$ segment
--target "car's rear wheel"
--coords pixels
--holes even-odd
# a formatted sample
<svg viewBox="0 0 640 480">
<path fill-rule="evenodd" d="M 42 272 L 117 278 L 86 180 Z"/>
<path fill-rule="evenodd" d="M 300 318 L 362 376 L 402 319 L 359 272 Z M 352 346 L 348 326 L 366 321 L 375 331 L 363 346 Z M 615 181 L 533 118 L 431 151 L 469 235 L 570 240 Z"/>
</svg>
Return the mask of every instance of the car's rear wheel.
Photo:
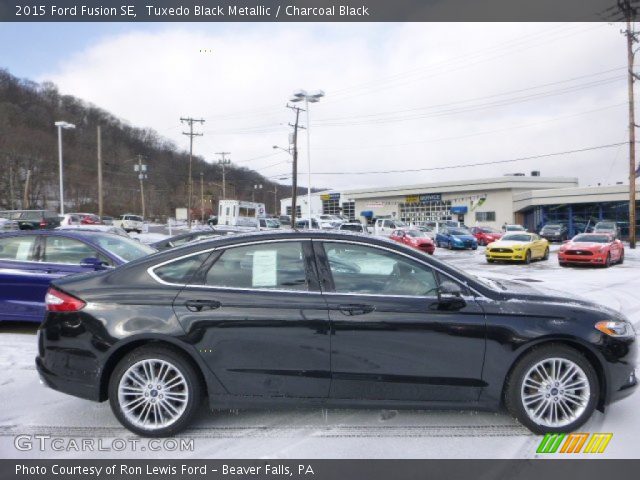
<svg viewBox="0 0 640 480">
<path fill-rule="evenodd" d="M 546 260 L 545 261 L 549 259 L 550 251 L 548 247 L 545 250 L 544 254 L 542 258 L 542 260 Z"/>
<path fill-rule="evenodd" d="M 570 432 L 580 427 L 590 418 L 597 404 L 599 393 L 598 377 L 591 363 L 580 353 L 572 348 L 561 345 L 550 345 L 534 349 L 523 357 L 514 368 L 507 382 L 505 390 L 505 403 L 508 411 L 535 434 Z"/>
<path fill-rule="evenodd" d="M 620 258 L 619 259 L 618 264 L 623 264 L 624 262 L 624 250 L 622 250 L 620 254 Z"/>
<path fill-rule="evenodd" d="M 124 357 L 118 364 L 111 375 L 109 383 L 109 398 L 112 411 L 122 425 L 138 435 L 150 437 L 161 437 L 174 435 L 188 426 L 198 409 L 202 394 L 202 388 L 198 374 L 190 362 L 179 352 L 171 348 L 153 346 L 136 349 Z"/>
</svg>

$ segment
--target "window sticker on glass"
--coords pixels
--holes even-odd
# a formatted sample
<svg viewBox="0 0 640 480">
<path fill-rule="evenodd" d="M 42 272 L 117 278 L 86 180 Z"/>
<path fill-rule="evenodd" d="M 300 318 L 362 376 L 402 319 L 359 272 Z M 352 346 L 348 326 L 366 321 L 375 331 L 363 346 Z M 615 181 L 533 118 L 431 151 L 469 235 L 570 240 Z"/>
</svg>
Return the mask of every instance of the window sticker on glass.
<svg viewBox="0 0 640 480">
<path fill-rule="evenodd" d="M 263 251 L 255 251 L 253 254 L 252 281 L 252 287 L 275 287 L 277 284 L 277 250 L 265 250 Z"/>
</svg>

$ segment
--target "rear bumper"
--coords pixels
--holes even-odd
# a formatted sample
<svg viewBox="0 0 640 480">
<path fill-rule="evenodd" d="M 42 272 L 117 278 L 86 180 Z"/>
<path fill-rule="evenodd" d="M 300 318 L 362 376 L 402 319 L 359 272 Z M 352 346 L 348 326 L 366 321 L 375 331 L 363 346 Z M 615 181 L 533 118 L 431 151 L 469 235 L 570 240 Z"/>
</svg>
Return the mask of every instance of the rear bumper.
<svg viewBox="0 0 640 480">
<path fill-rule="evenodd" d="M 48 387 L 67 394 L 94 401 L 100 401 L 100 393 L 98 381 L 89 383 L 80 382 L 76 377 L 63 376 L 59 373 L 55 372 L 46 365 L 42 358 L 38 356 L 35 360 L 37 371 L 41 381 Z"/>
</svg>

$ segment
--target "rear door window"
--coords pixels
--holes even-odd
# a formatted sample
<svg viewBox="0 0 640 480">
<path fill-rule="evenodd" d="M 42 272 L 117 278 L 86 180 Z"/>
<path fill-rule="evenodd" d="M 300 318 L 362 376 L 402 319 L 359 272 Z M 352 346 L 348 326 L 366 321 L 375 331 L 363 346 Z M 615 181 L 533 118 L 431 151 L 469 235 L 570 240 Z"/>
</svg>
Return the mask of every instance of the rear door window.
<svg viewBox="0 0 640 480">
<path fill-rule="evenodd" d="M 36 235 L 22 235 L 24 236 L 5 237 L 0 239 L 0 260 L 29 261 L 34 261 L 34 253 L 36 241 Z"/>
<path fill-rule="evenodd" d="M 79 240 L 65 237 L 49 236 L 45 240 L 45 249 L 42 257 L 42 261 L 47 263 L 68 264 L 72 264 L 77 265 L 81 264 L 84 259 L 91 258 L 98 258 L 102 259 L 97 250 Z"/>
</svg>

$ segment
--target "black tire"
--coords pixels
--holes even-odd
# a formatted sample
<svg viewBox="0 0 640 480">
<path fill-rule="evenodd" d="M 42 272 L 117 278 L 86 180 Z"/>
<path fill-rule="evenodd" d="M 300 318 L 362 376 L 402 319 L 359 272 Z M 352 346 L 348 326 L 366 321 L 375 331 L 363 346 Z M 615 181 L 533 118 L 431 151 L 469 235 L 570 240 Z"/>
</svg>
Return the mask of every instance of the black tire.
<svg viewBox="0 0 640 480">
<path fill-rule="evenodd" d="M 547 247 L 543 256 L 542 259 L 543 260 L 545 261 L 549 259 L 550 251 L 548 247 Z"/>
<path fill-rule="evenodd" d="M 526 264 L 530 264 L 531 262 L 531 258 L 532 258 L 531 254 L 531 250 L 527 250 L 525 254 L 525 258 L 524 263 Z"/>
<path fill-rule="evenodd" d="M 505 405 L 510 414 L 535 434 L 558 433 L 566 433 L 576 430 L 590 418 L 598 403 L 599 397 L 599 383 L 597 373 L 589 361 L 579 352 L 567 346 L 556 344 L 550 344 L 534 348 L 520 359 L 511 372 L 506 382 L 504 392 L 504 399 Z M 562 426 L 555 427 L 542 424 L 533 420 L 527 412 L 521 397 L 522 384 L 527 373 L 532 367 L 540 362 L 552 358 L 556 358 L 569 360 L 582 369 L 587 379 L 589 386 L 589 396 L 584 409 L 575 420 Z"/>
<path fill-rule="evenodd" d="M 488 263 L 494 263 L 494 259 L 488 258 L 486 259 Z"/>
<path fill-rule="evenodd" d="M 624 263 L 624 250 L 622 250 L 620 257 L 617 263 L 620 265 Z"/>
<path fill-rule="evenodd" d="M 190 361 L 179 351 L 170 347 L 156 346 L 143 346 L 127 354 L 117 365 L 111 375 L 108 388 L 110 406 L 115 416 L 124 427 L 138 435 L 146 437 L 165 437 L 174 435 L 181 431 L 189 425 L 199 408 L 203 393 L 200 376 Z M 169 425 L 152 429 L 142 428 L 131 422 L 126 416 L 120 404 L 118 392 L 120 381 L 127 370 L 134 365 L 142 360 L 158 360 L 172 365 L 183 377 L 186 385 L 187 401 L 183 412 Z"/>
<path fill-rule="evenodd" d="M 559 262 L 559 265 L 562 267 L 566 267 L 564 268 L 568 267 L 568 264 L 565 262 Z"/>
<path fill-rule="evenodd" d="M 603 266 L 605 267 L 603 268 L 607 268 L 611 267 L 612 263 L 611 260 L 611 256 L 610 251 L 607 255 L 605 262 Z"/>
<path fill-rule="evenodd" d="M 474 246 L 473 245 L 472 250 L 477 250 L 478 248 L 477 244 L 476 246 Z"/>
</svg>

